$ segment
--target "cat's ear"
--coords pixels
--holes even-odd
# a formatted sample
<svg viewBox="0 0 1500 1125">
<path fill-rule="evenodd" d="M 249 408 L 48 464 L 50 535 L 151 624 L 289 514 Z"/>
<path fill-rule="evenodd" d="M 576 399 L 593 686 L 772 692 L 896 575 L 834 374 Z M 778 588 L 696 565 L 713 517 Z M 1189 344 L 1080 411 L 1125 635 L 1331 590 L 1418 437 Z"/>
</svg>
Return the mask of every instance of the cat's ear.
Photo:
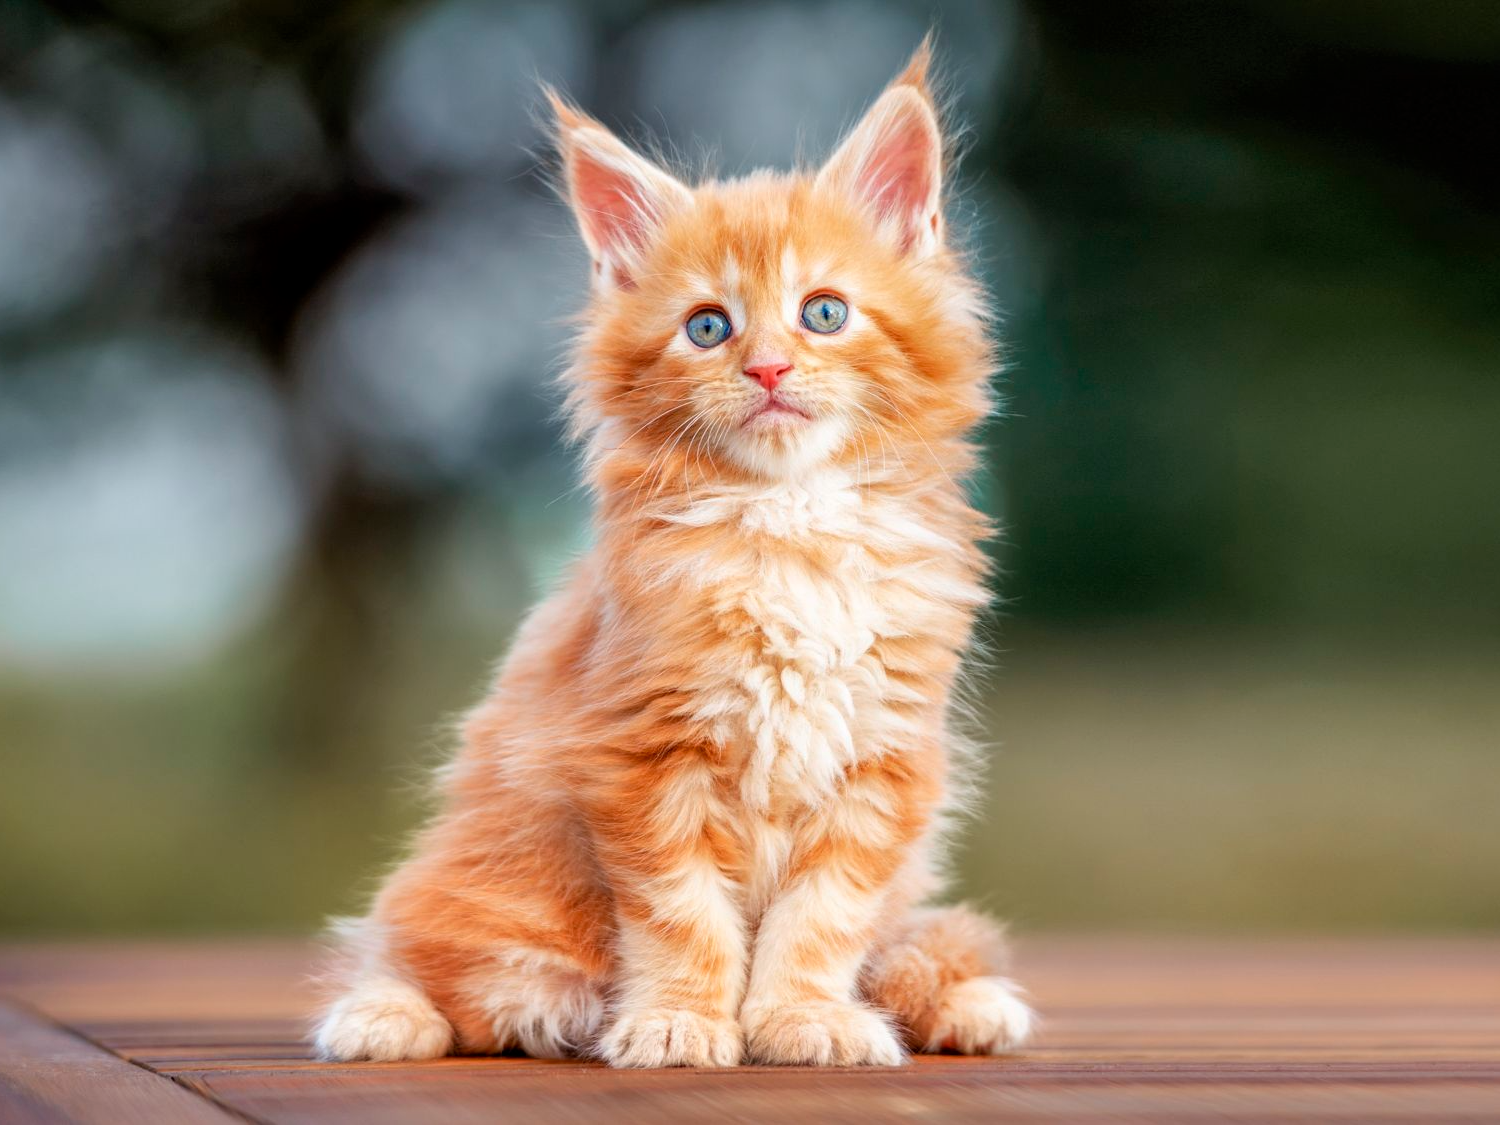
<svg viewBox="0 0 1500 1125">
<path fill-rule="evenodd" d="M 942 190 L 943 142 L 936 106 L 927 82 L 931 56 L 930 40 L 925 39 L 905 69 L 890 85 L 841 144 L 818 175 L 818 184 L 833 186 L 864 202 L 882 225 L 890 224 L 905 251 L 919 255 L 929 254 L 943 244 Z"/>
<path fill-rule="evenodd" d="M 691 193 L 682 183 L 625 145 L 603 125 L 572 107 L 549 88 L 546 93 L 554 115 L 557 143 L 562 159 L 565 193 L 592 258 L 596 283 L 605 286 L 632 286 L 642 252 L 666 215 L 692 204 Z"/>
</svg>

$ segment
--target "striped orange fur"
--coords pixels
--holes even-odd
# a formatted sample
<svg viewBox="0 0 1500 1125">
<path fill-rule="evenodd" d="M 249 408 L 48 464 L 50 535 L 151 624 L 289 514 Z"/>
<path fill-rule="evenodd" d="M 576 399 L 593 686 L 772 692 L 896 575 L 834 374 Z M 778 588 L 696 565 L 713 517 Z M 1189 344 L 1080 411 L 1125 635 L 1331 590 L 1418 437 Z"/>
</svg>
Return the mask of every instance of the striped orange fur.
<svg viewBox="0 0 1500 1125">
<path fill-rule="evenodd" d="M 899 1064 L 907 1050 L 1005 1051 L 1026 1039 L 1032 1016 L 999 970 L 1000 936 L 994 924 L 962 908 L 932 908 L 939 834 L 962 780 L 951 717 L 953 688 L 984 593 L 986 523 L 964 497 L 994 362 L 981 293 L 943 230 L 943 142 L 923 48 L 821 170 L 684 185 L 566 103 L 553 99 L 567 191 L 593 259 L 595 283 L 567 380 L 570 415 L 597 502 L 597 545 L 523 626 L 488 698 L 468 717 L 457 756 L 442 778 L 443 806 L 363 919 L 345 926 L 345 966 L 316 1038 L 325 1057 L 389 1059 L 519 1049 L 542 1057 L 591 1052 L 616 1065 Z M 705 348 L 688 336 L 684 322 L 704 308 L 722 313 L 729 338 Z M 836 332 L 810 331 L 802 306 L 830 296 L 849 310 Z"/>
</svg>

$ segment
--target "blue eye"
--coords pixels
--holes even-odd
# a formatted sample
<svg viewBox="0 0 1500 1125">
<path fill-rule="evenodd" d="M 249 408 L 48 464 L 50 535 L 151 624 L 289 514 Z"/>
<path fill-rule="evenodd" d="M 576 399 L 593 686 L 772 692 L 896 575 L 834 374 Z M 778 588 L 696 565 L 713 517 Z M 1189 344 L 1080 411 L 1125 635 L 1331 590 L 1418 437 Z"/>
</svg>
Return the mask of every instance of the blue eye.
<svg viewBox="0 0 1500 1125">
<path fill-rule="evenodd" d="M 732 330 L 727 314 L 722 310 L 715 308 L 705 308 L 692 313 L 685 322 L 685 329 L 689 338 L 696 346 L 706 349 L 712 348 L 722 343 L 730 337 Z"/>
<path fill-rule="evenodd" d="M 802 308 L 801 319 L 804 325 L 811 331 L 823 334 L 833 334 L 843 327 L 848 315 L 848 305 L 839 298 L 829 294 L 822 294 L 809 299 Z"/>
</svg>

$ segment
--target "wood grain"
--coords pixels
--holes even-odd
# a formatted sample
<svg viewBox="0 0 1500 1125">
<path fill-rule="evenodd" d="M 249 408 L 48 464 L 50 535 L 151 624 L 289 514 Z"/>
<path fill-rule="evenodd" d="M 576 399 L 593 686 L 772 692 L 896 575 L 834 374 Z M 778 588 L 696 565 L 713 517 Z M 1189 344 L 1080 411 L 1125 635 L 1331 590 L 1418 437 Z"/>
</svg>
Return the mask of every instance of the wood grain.
<svg viewBox="0 0 1500 1125">
<path fill-rule="evenodd" d="M 0 1003 L 0 1122 L 110 1122 L 160 1125 L 233 1122 L 237 1117 L 217 1108 L 214 1103 L 194 1094 L 164 1075 L 141 1068 L 13 1003 Z"/>
<path fill-rule="evenodd" d="M 169 1090 L 174 1112 L 202 1111 L 202 1120 L 225 1120 L 225 1109 L 266 1122 L 542 1121 L 554 1125 L 570 1122 L 775 1120 L 871 1123 L 931 1117 L 955 1121 L 1500 1121 L 1500 940 L 1282 941 L 1045 937 L 1022 946 L 1019 967 L 1047 1021 L 1036 1047 L 1004 1059 L 922 1058 L 902 1070 L 737 1069 L 618 1072 L 594 1064 L 545 1062 L 521 1058 L 451 1059 L 419 1064 L 325 1064 L 310 1058 L 303 1036 L 314 954 L 295 942 L 13 947 L 0 951 L 0 992 L 71 1029 L 71 1034 L 21 1009 L 8 1009 L 23 1029 L 4 1033 L 5 1058 L 40 1053 L 51 1067 L 22 1087 L 3 1066 L 3 1121 L 125 1121 L 115 1102 Z M 177 1120 L 155 1109 L 145 1120 Z"/>
</svg>

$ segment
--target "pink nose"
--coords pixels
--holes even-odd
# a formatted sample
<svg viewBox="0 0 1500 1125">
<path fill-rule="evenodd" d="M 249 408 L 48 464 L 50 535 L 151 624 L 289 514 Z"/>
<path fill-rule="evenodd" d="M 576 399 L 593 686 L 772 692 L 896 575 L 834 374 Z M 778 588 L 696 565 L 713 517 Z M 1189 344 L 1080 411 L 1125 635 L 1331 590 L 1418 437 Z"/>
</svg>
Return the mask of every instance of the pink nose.
<svg viewBox="0 0 1500 1125">
<path fill-rule="evenodd" d="M 756 380 L 768 391 L 773 390 L 792 369 L 792 364 L 784 358 L 757 358 L 744 368 L 745 375 Z"/>
</svg>

